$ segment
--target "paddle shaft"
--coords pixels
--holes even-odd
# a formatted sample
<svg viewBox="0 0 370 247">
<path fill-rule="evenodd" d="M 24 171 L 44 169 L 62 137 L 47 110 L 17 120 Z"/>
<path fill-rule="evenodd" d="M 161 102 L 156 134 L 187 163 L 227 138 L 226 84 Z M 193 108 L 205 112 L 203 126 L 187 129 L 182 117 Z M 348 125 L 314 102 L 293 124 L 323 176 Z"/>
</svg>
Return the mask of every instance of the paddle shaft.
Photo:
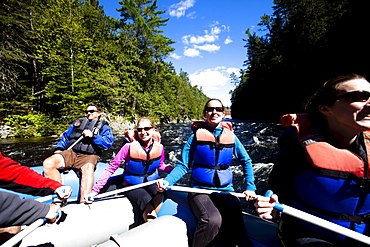
<svg viewBox="0 0 370 247">
<path fill-rule="evenodd" d="M 84 137 L 85 136 L 81 135 L 67 150 L 71 150 L 77 143 L 81 141 Z"/>
<path fill-rule="evenodd" d="M 53 200 L 53 199 L 59 197 L 55 194 L 51 195 L 50 195 L 42 197 L 35 199 L 36 201 L 41 202 L 45 202 Z"/>
<path fill-rule="evenodd" d="M 99 199 L 100 198 L 109 196 L 114 195 L 120 193 L 126 192 L 131 190 L 143 187 L 156 183 L 159 179 L 157 180 L 150 181 L 143 183 L 126 187 L 112 191 L 100 194 L 99 194 L 93 198 L 95 199 Z"/>
<path fill-rule="evenodd" d="M 284 213 L 305 221 L 323 228 L 337 233 L 356 240 L 363 243 L 370 245 L 370 237 L 367 236 L 344 227 L 313 215 L 286 205 L 275 202 L 274 208 Z M 273 191 L 267 191 L 265 196 L 267 197 L 271 197 L 273 193 L 271 192 Z"/>
<path fill-rule="evenodd" d="M 370 245 L 370 237 L 354 231 L 352 230 L 331 222 L 310 214 L 286 205 L 275 203 L 277 204 L 273 207 L 281 211 L 286 214 L 293 216 L 297 218 L 308 222 L 329 230 L 345 236 L 356 240 L 363 243 Z"/>
<path fill-rule="evenodd" d="M 211 190 L 198 188 L 194 188 L 178 186 L 169 186 L 165 189 L 172 190 L 186 192 L 202 193 L 207 194 L 223 194 L 228 195 L 226 194 L 232 195 L 238 197 L 245 198 L 246 196 L 245 194 L 241 193 L 232 192 L 227 191 Z"/>
<path fill-rule="evenodd" d="M 40 226 L 41 226 L 48 220 L 45 218 L 40 218 L 17 234 L 13 237 L 0 246 L 3 247 L 11 247 L 15 245 L 32 232 Z M 57 212 L 56 215 L 57 218 L 59 216 L 59 212 Z"/>
</svg>

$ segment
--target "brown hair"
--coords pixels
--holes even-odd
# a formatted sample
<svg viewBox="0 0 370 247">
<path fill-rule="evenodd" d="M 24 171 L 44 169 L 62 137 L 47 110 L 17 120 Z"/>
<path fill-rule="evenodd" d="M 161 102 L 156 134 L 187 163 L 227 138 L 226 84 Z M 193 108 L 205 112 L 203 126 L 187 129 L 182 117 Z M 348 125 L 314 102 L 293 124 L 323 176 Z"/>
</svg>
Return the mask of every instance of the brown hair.
<svg viewBox="0 0 370 247">
<path fill-rule="evenodd" d="M 324 117 L 317 108 L 321 105 L 331 106 L 335 103 L 339 84 L 352 80 L 358 79 L 362 79 L 366 80 L 366 78 L 360 75 L 352 73 L 346 75 L 334 77 L 325 82 L 314 94 L 314 95 L 309 98 L 304 105 L 304 109 L 309 115 L 310 119 L 318 124 L 323 123 Z"/>
<path fill-rule="evenodd" d="M 136 127 L 137 126 L 138 126 L 139 123 L 143 121 L 147 121 L 150 122 L 151 125 L 155 130 L 157 127 L 152 119 L 147 117 L 143 117 L 141 118 L 137 121 Z"/>
</svg>

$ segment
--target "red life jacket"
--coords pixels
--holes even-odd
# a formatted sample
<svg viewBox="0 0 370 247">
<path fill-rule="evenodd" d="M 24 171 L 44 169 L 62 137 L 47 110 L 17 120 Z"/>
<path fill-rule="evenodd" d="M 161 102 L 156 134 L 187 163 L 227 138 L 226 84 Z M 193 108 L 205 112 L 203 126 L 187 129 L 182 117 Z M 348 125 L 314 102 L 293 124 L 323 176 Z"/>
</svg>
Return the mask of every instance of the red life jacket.
<svg viewBox="0 0 370 247">
<path fill-rule="evenodd" d="M 144 182 L 153 180 L 158 179 L 158 169 L 157 169 L 160 164 L 160 160 L 162 155 L 163 147 L 161 144 L 155 141 L 151 146 L 147 152 L 144 149 L 138 141 L 134 141 L 128 145 L 130 145 L 129 154 L 130 158 L 129 162 L 125 166 L 124 175 L 124 179 L 127 183 L 132 184 L 139 184 Z"/>
<path fill-rule="evenodd" d="M 365 167 L 364 161 L 355 154 L 347 149 L 340 149 L 333 146 L 326 142 L 319 132 L 311 127 L 311 122 L 306 114 L 289 114 L 283 116 L 281 119 L 284 127 L 296 127 L 298 138 L 300 142 L 307 154 L 308 162 L 313 165 L 320 168 L 348 172 L 360 177 L 369 177 L 369 169 Z M 370 131 L 363 132 L 366 149 L 369 163 L 370 161 Z M 365 174 L 365 170 L 368 172 Z"/>
<path fill-rule="evenodd" d="M 162 153 L 163 147 L 160 143 L 161 137 L 160 133 L 156 131 L 152 134 L 153 143 L 148 152 L 145 151 L 138 141 L 141 138 L 139 138 L 137 130 L 129 130 L 124 132 L 125 137 L 128 139 L 123 144 L 130 143 L 130 151 L 129 149 L 130 160 L 125 166 L 124 177 L 125 181 L 130 184 L 138 184 L 142 183 L 146 181 L 151 181 L 159 178 L 158 171 L 157 167 L 160 165 L 160 161 Z"/>
<path fill-rule="evenodd" d="M 292 199 L 292 206 L 330 221 L 366 235 L 370 235 L 370 199 L 370 190 L 369 169 L 368 165 L 361 157 L 347 149 L 338 148 L 330 144 L 321 134 L 318 129 L 312 128 L 311 122 L 306 114 L 292 114 L 281 117 L 282 122 L 285 127 L 295 127 L 297 138 L 305 151 L 307 160 L 312 166 L 302 172 L 296 176 L 294 185 L 295 193 Z M 323 234 L 337 239 L 344 240 L 343 236 L 308 224 L 307 226 Z M 365 131 L 363 134 L 368 161 L 370 162 L 370 131 Z M 300 224 L 306 224 L 304 221 Z"/>
</svg>

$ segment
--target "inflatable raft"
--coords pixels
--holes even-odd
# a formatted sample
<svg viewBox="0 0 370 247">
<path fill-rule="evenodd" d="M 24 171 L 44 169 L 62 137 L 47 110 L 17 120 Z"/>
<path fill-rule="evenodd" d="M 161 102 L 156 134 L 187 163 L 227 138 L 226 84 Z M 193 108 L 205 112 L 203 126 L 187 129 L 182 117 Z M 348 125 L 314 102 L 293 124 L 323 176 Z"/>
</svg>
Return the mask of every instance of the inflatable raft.
<svg viewBox="0 0 370 247">
<path fill-rule="evenodd" d="M 43 226 L 39 227 L 23 239 L 20 246 L 43 246 L 70 247 L 113 246 L 130 246 L 134 247 L 143 246 L 173 246 L 186 247 L 194 232 L 197 222 L 187 205 L 187 192 L 166 191 L 165 198 L 157 219 L 147 223 L 143 224 L 140 213 L 138 213 L 136 206 L 122 195 L 115 195 L 95 200 L 93 204 L 79 204 L 73 203 L 78 196 L 79 186 L 79 179 L 73 171 L 66 174 L 62 173 L 63 184 L 71 186 L 73 191 L 69 204 L 62 208 L 62 216 L 58 223 L 51 226 Z M 276 236 L 278 230 L 276 224 L 259 218 L 249 214 L 244 214 L 244 222 L 248 233 L 248 237 L 256 247 L 282 247 Z M 95 175 L 95 182 L 100 176 L 107 164 L 99 163 Z M 116 178 L 122 174 L 122 169 L 118 169 L 111 179 Z M 42 167 L 33 167 L 32 169 L 42 174 Z M 36 198 L 29 195 L 19 194 L 21 198 Z"/>
</svg>

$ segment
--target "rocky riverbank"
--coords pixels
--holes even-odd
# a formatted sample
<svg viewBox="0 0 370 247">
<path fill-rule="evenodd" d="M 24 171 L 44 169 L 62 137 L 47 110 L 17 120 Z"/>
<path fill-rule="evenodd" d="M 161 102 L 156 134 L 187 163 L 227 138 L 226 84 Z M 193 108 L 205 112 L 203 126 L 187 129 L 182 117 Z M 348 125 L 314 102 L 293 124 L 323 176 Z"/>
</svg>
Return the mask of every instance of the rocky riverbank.
<svg viewBox="0 0 370 247">
<path fill-rule="evenodd" d="M 10 127 L 12 126 L 5 125 L 1 125 L 0 128 L 0 139 L 4 139 L 9 138 L 13 136 L 14 136 L 15 132 L 14 128 Z"/>
<path fill-rule="evenodd" d="M 115 135 L 119 135 L 123 133 L 124 131 L 135 128 L 135 123 L 122 119 L 124 118 L 117 117 L 111 120 L 110 120 L 106 118 L 106 121 L 108 121 L 110 126 L 112 130 Z M 0 139 L 4 139 L 13 138 L 16 133 L 16 129 L 14 127 L 7 125 L 0 125 Z M 24 130 L 28 128 L 28 126 L 24 126 Z"/>
</svg>

